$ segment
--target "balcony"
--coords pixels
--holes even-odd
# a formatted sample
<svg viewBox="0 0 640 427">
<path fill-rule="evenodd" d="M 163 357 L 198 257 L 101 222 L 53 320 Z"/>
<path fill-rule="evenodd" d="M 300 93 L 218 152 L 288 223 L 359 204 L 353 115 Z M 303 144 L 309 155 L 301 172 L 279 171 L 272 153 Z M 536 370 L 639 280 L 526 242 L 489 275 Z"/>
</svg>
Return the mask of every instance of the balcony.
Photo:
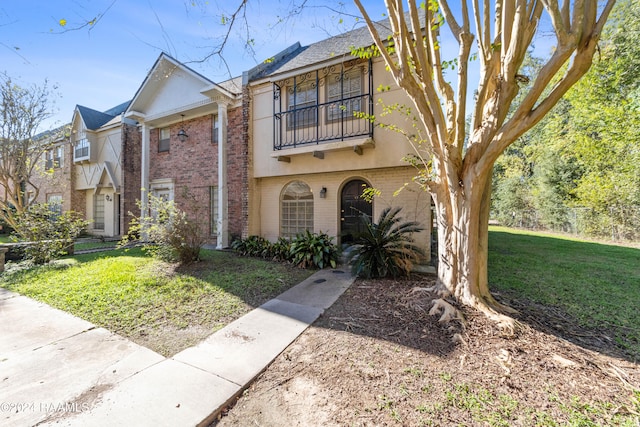
<svg viewBox="0 0 640 427">
<path fill-rule="evenodd" d="M 274 113 L 274 150 L 280 150 L 340 141 L 354 138 L 373 137 L 373 123 L 369 119 L 357 117 L 359 112 L 369 116 L 373 111 L 373 102 L 371 94 L 364 94 L 334 101 L 291 109 L 283 112 Z"/>
<path fill-rule="evenodd" d="M 90 161 L 90 142 L 86 139 L 82 139 L 75 144 L 74 151 L 74 162 Z"/>
</svg>

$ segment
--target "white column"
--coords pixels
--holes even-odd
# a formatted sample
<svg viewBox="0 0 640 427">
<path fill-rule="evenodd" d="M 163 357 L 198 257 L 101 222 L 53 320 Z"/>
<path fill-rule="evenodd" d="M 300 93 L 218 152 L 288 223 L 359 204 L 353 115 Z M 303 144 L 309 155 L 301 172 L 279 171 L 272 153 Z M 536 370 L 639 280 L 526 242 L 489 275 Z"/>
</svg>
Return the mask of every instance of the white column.
<svg viewBox="0 0 640 427">
<path fill-rule="evenodd" d="M 142 122 L 141 143 L 141 193 L 140 197 L 141 203 L 141 221 L 148 216 L 148 202 L 149 182 L 150 160 L 150 134 L 148 125 Z M 146 236 L 143 232 L 142 240 L 146 240 Z"/>
<path fill-rule="evenodd" d="M 227 128 L 228 124 L 227 113 L 228 103 L 218 101 L 218 170 L 218 208 L 217 231 L 217 250 L 229 247 L 228 218 L 228 193 L 227 170 Z"/>
</svg>

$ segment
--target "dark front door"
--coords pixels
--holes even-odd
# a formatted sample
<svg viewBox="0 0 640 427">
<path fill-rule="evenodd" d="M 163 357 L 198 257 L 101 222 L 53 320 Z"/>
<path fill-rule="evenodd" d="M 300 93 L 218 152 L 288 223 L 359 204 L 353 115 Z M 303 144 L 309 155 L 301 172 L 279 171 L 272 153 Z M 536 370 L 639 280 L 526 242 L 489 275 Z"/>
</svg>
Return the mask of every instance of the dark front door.
<svg viewBox="0 0 640 427">
<path fill-rule="evenodd" d="M 340 235 L 342 244 L 350 244 L 354 242 L 355 237 L 364 230 L 364 225 L 361 216 L 365 215 L 371 218 L 372 212 L 372 204 L 362 198 L 363 190 L 369 186 L 364 180 L 351 180 L 343 187 L 341 195 L 341 224 Z"/>
</svg>

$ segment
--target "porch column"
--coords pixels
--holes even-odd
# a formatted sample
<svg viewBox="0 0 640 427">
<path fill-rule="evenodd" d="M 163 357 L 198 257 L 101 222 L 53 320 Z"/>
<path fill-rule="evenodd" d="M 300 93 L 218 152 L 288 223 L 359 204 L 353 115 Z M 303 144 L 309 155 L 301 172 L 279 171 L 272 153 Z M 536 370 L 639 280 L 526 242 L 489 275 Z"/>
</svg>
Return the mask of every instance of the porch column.
<svg viewBox="0 0 640 427">
<path fill-rule="evenodd" d="M 141 143 L 141 193 L 140 197 L 141 203 L 141 214 L 140 212 L 141 223 L 148 215 L 148 199 L 149 186 L 150 156 L 150 137 L 149 126 L 142 122 Z M 146 241 L 146 233 L 143 233 L 142 239 Z"/>
<path fill-rule="evenodd" d="M 228 123 L 227 114 L 228 104 L 223 101 L 218 101 L 218 171 L 218 208 L 217 231 L 217 249 L 221 249 L 229 247 L 228 218 L 228 191 L 227 156 L 227 129 Z"/>
</svg>

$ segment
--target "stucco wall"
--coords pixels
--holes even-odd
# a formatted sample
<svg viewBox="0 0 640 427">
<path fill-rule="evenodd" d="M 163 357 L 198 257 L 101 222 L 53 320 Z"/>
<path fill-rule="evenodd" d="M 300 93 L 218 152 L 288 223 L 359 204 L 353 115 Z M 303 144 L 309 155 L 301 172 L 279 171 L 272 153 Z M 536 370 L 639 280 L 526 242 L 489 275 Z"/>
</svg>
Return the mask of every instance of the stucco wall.
<svg viewBox="0 0 640 427">
<path fill-rule="evenodd" d="M 114 181 L 113 184 L 117 189 L 121 184 L 121 155 L 122 151 L 121 132 L 121 126 L 118 124 L 107 129 L 97 132 L 92 135 L 90 148 L 93 161 L 90 163 L 76 163 L 75 168 L 76 177 L 75 190 L 85 190 L 95 188 L 96 184 L 103 178 L 105 163 L 106 161 L 110 166 Z M 112 185 L 110 181 L 108 185 Z"/>
<path fill-rule="evenodd" d="M 402 158 L 416 152 L 405 136 L 395 131 L 379 128 L 374 129 L 373 142 L 367 137 L 360 137 L 346 141 L 316 144 L 301 148 L 274 150 L 274 95 L 272 82 L 261 82 L 250 86 L 251 101 L 250 116 L 250 142 L 251 164 L 249 226 L 248 234 L 260 235 L 272 241 L 276 240 L 280 234 L 280 201 L 282 192 L 286 185 L 295 180 L 300 180 L 308 184 L 314 194 L 314 232 L 326 232 L 339 243 L 340 226 L 341 192 L 343 186 L 352 179 L 362 179 L 381 192 L 373 201 L 373 218 L 376 222 L 378 217 L 387 206 L 402 206 L 401 216 L 406 220 L 418 221 L 426 230 L 416 236 L 417 243 L 426 251 L 426 259 L 430 258 L 431 200 L 429 195 L 411 181 L 417 171 Z M 399 112 L 383 115 L 384 105 L 404 105 L 408 102 L 403 92 L 397 88 L 380 60 L 374 60 L 372 68 L 372 80 L 375 117 L 382 122 L 395 125 L 405 130 L 409 135 L 417 133 L 412 119 Z M 354 144 L 363 144 L 361 154 L 353 151 Z M 326 199 L 318 196 L 323 186 L 327 188 Z M 314 150 L 322 151 L 324 159 L 312 156 Z M 326 92 L 320 90 L 320 103 L 325 102 Z M 381 86 L 390 88 L 380 93 L 374 89 Z M 286 161 L 278 161 L 277 155 L 286 156 Z"/>
<path fill-rule="evenodd" d="M 406 165 L 402 158 L 415 151 L 406 137 L 395 131 L 375 127 L 373 141 L 376 148 L 365 148 L 362 156 L 355 155 L 349 143 L 322 143 L 298 149 L 285 149 L 274 152 L 273 146 L 274 125 L 273 84 L 269 82 L 251 86 L 252 106 L 252 147 L 254 159 L 261 159 L 253 164 L 253 173 L 256 178 L 299 174 L 313 172 L 320 173 L 344 170 L 362 170 Z M 411 119 L 399 112 L 393 112 L 383 117 L 384 106 L 396 104 L 407 105 L 405 93 L 396 87 L 381 61 L 373 61 L 373 84 L 374 114 L 381 123 L 396 125 L 406 130 L 409 135 L 416 133 Z M 314 150 L 324 151 L 324 160 L 318 160 L 311 155 Z M 278 161 L 274 155 L 290 156 L 290 163 Z M 381 86 L 390 86 L 389 90 L 382 92 L 375 90 Z M 324 102 L 326 94 L 324 90 L 320 90 L 320 102 Z M 369 138 L 361 137 L 355 141 L 363 144 Z"/>
<path fill-rule="evenodd" d="M 342 186 L 352 179 L 363 179 L 382 193 L 373 200 L 373 217 L 375 222 L 385 208 L 391 206 L 402 206 L 401 216 L 406 220 L 418 221 L 426 230 L 416 236 L 416 241 L 427 253 L 427 260 L 430 256 L 430 244 L 431 204 L 429 195 L 410 182 L 416 171 L 410 167 L 398 167 L 396 168 L 386 168 L 316 174 L 301 174 L 294 177 L 274 177 L 255 180 L 250 216 L 258 220 L 253 221 L 249 234 L 260 235 L 272 241 L 276 240 L 280 234 L 280 197 L 285 186 L 293 180 L 300 180 L 309 185 L 314 194 L 314 232 L 325 232 L 336 238 L 334 242 L 338 243 L 338 235 L 340 231 L 340 197 Z M 320 198 L 319 193 L 322 187 L 327 187 L 326 199 Z"/>
</svg>

